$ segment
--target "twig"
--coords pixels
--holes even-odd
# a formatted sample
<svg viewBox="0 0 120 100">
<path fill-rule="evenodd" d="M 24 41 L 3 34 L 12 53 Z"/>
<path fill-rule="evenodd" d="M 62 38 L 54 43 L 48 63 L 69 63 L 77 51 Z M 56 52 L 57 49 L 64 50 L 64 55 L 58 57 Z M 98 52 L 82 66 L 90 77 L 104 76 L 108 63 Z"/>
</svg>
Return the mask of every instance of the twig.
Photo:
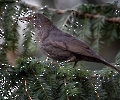
<svg viewBox="0 0 120 100">
<path fill-rule="evenodd" d="M 66 84 L 66 79 L 64 77 L 64 84 L 66 88 L 67 82 Z M 67 100 L 69 100 L 69 97 L 67 93 L 66 92 Z"/>
<path fill-rule="evenodd" d="M 94 91 L 98 98 L 98 100 L 100 100 L 100 97 L 98 92 L 96 91 Z M 91 82 L 90 82 L 92 87 L 94 88 L 94 84 Z"/>
<path fill-rule="evenodd" d="M 81 11 L 71 10 L 62 10 L 51 8 L 46 8 L 49 10 L 54 12 L 58 14 L 63 14 L 67 12 L 74 12 L 78 14 L 80 16 L 82 16 L 90 18 L 96 18 L 94 19 L 101 18 L 105 18 L 105 20 L 109 22 L 120 23 L 120 17 L 116 17 L 108 18 L 104 16 L 96 14 L 85 13 L 79 12 Z M 35 10 L 42 9 L 39 7 L 28 4 L 24 4 L 30 8 L 30 9 Z"/>
<path fill-rule="evenodd" d="M 25 91 L 29 98 L 29 100 L 33 100 L 32 99 L 29 94 L 27 88 L 26 80 L 24 80 L 25 90 Z"/>
</svg>

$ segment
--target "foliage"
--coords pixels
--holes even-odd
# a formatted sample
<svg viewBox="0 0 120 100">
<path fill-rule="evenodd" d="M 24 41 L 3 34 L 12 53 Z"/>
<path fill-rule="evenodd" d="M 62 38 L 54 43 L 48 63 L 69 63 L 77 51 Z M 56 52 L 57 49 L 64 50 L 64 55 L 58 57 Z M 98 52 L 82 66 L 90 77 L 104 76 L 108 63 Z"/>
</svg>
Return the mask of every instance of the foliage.
<svg viewBox="0 0 120 100">
<path fill-rule="evenodd" d="M 109 68 L 105 68 L 101 70 L 94 71 L 83 69 L 84 65 L 80 65 L 73 68 L 71 64 L 67 64 L 64 62 L 54 62 L 49 59 L 44 59 L 44 60 L 32 57 L 29 56 L 35 52 L 37 45 L 34 39 L 34 31 L 33 26 L 28 23 L 27 22 L 26 27 L 23 31 L 23 42 L 22 40 L 23 52 L 16 61 L 15 67 L 9 64 L 6 58 L 6 54 L 7 50 L 10 50 L 16 52 L 18 48 L 18 41 L 20 36 L 17 30 L 19 27 L 18 22 L 19 16 L 23 15 L 32 11 L 39 12 L 45 14 L 49 18 L 54 21 L 55 16 L 59 15 L 57 11 L 46 6 L 41 9 L 33 9 L 35 8 L 20 1 L 15 3 L 15 0 L 0 0 L 0 38 L 4 39 L 3 43 L 0 46 L 0 99 L 3 100 L 62 100 L 119 100 L 120 96 L 120 77 L 119 73 Z M 96 52 L 100 52 L 101 48 L 102 48 L 103 44 L 108 45 L 120 38 L 120 23 L 119 19 L 120 13 L 119 9 L 116 3 L 111 4 L 107 3 L 107 4 L 98 5 L 88 4 L 84 4 L 76 6 L 73 10 L 68 10 L 60 12 L 63 15 L 61 20 L 57 22 L 58 27 L 67 32 L 83 40 L 89 44 L 92 44 Z M 116 62 L 115 66 L 119 68 L 120 58 L 120 51 L 116 56 Z"/>
</svg>

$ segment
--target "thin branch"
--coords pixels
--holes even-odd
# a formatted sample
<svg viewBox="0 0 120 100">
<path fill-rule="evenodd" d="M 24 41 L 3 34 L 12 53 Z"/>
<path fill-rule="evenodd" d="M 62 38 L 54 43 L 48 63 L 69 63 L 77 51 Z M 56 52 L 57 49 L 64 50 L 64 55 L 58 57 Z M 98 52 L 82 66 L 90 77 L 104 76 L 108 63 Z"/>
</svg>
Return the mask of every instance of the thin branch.
<svg viewBox="0 0 120 100">
<path fill-rule="evenodd" d="M 105 18 L 106 21 L 116 23 L 120 23 L 120 17 L 116 17 L 108 18 L 104 16 L 97 14 L 83 13 L 79 11 L 73 10 L 62 10 L 51 8 L 46 8 L 49 10 L 54 12 L 58 14 L 63 14 L 67 12 L 74 12 L 78 14 L 80 16 L 82 16 L 90 18 L 96 18 L 94 19 L 101 18 Z M 42 9 L 39 7 L 28 4 L 24 4 L 30 8 L 30 9 L 35 10 Z"/>
<path fill-rule="evenodd" d="M 109 22 L 120 23 L 120 17 L 115 18 L 117 17 L 107 18 L 104 16 L 100 15 L 96 14 L 98 15 L 93 14 L 89 14 L 89 13 L 84 14 L 79 11 L 73 11 L 75 12 L 79 15 L 90 18 L 96 18 L 94 19 L 101 18 L 105 18 L 105 20 Z"/>
<path fill-rule="evenodd" d="M 24 80 L 25 90 L 25 91 L 29 98 L 29 100 L 33 100 L 32 99 L 29 94 L 28 91 L 27 87 L 26 80 Z"/>
<path fill-rule="evenodd" d="M 100 97 L 98 92 L 96 91 L 94 91 L 98 98 L 98 100 L 100 100 Z M 94 84 L 91 82 L 90 82 L 92 87 L 94 88 Z"/>
<path fill-rule="evenodd" d="M 66 84 L 66 79 L 64 77 L 64 84 L 66 88 L 67 82 Z M 69 97 L 67 93 L 66 92 L 67 100 L 69 100 Z"/>
</svg>

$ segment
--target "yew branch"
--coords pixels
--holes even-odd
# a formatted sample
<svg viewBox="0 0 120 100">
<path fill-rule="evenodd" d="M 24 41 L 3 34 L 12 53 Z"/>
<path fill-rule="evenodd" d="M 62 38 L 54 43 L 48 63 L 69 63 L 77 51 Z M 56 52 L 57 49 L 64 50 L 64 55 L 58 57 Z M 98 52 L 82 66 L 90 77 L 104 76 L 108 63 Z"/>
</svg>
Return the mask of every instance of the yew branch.
<svg viewBox="0 0 120 100">
<path fill-rule="evenodd" d="M 100 18 L 104 18 L 106 21 L 114 23 L 120 23 L 120 17 L 114 17 L 108 18 L 102 15 L 90 13 L 83 13 L 79 11 L 75 10 L 68 10 L 70 9 L 66 10 L 61 10 L 47 7 L 47 9 L 54 12 L 58 14 L 63 14 L 69 12 L 74 12 L 78 14 L 80 16 L 82 16 L 90 18 L 96 18 L 94 19 Z M 25 5 L 28 6 L 30 9 L 35 10 L 42 9 L 39 7 L 28 4 Z"/>
</svg>

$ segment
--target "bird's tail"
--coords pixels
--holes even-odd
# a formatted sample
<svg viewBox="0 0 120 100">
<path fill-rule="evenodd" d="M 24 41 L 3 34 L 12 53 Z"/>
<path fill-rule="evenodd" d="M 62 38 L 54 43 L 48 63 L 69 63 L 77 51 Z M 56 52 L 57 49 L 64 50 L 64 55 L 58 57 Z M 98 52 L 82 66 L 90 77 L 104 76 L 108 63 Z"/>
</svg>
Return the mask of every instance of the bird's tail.
<svg viewBox="0 0 120 100">
<path fill-rule="evenodd" d="M 94 58 L 91 59 L 94 59 L 95 62 L 104 64 L 105 65 L 112 68 L 113 69 L 120 73 L 120 69 L 111 64 L 102 58 L 103 57 L 98 56 Z"/>
<path fill-rule="evenodd" d="M 104 63 L 105 65 L 110 67 L 120 73 L 120 69 L 118 68 L 106 61 L 102 61 L 103 65 Z"/>
<path fill-rule="evenodd" d="M 103 58 L 98 55 L 94 55 L 94 57 L 87 57 L 89 56 L 85 57 L 84 55 L 84 60 L 87 61 L 94 62 L 101 63 L 109 67 L 110 67 L 120 73 L 120 69 L 111 64 L 103 59 Z"/>
</svg>

